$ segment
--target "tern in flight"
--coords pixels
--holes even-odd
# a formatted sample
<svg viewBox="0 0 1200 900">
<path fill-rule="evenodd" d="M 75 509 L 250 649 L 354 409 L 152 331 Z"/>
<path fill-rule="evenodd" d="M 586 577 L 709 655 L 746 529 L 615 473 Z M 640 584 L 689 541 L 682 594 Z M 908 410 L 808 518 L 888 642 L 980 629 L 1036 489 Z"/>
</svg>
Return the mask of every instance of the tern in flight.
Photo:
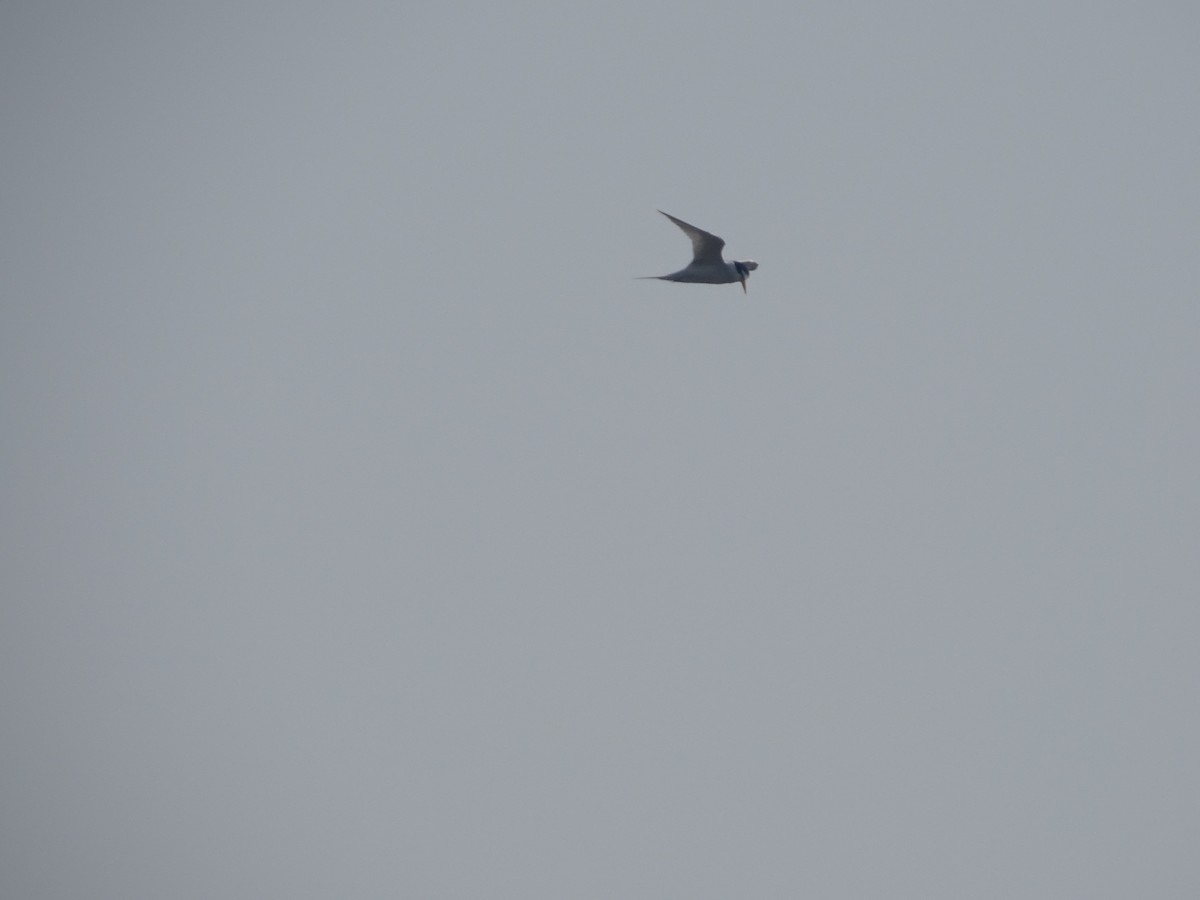
<svg viewBox="0 0 1200 900">
<path fill-rule="evenodd" d="M 721 254 L 726 243 L 723 239 L 659 210 L 663 214 L 687 234 L 693 244 L 693 258 L 690 264 L 677 272 L 661 276 L 642 276 L 646 278 L 679 282 L 717 284 L 741 283 L 745 294 L 749 273 L 758 268 L 758 263 L 751 260 L 726 262 Z"/>
</svg>

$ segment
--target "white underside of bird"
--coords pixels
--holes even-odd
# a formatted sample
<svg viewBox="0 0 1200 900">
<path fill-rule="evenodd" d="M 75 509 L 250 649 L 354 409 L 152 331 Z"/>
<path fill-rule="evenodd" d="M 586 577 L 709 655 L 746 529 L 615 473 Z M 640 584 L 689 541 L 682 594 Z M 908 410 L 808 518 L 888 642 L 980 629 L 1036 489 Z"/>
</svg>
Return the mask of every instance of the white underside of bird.
<svg viewBox="0 0 1200 900">
<path fill-rule="evenodd" d="M 643 276 L 643 278 L 689 283 L 723 284 L 740 283 L 746 293 L 746 283 L 750 272 L 758 268 L 758 263 L 752 260 L 726 262 L 721 254 L 726 243 L 723 239 L 659 210 L 663 214 L 687 234 L 693 244 L 693 260 L 688 266 L 676 272 L 660 276 Z"/>
</svg>

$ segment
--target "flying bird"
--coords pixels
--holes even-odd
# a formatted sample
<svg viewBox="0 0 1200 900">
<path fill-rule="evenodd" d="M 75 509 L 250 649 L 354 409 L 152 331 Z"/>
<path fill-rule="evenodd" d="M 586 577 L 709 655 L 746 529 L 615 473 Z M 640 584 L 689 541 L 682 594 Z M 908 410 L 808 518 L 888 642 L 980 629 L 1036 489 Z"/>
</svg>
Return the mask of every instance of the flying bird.
<svg viewBox="0 0 1200 900">
<path fill-rule="evenodd" d="M 679 282 L 717 284 L 741 283 L 745 294 L 749 273 L 758 268 L 758 263 L 751 260 L 726 262 L 721 254 L 726 243 L 723 239 L 659 210 L 665 216 L 678 226 L 692 240 L 693 258 L 690 264 L 677 272 L 661 276 L 642 276 L 646 278 Z"/>
</svg>

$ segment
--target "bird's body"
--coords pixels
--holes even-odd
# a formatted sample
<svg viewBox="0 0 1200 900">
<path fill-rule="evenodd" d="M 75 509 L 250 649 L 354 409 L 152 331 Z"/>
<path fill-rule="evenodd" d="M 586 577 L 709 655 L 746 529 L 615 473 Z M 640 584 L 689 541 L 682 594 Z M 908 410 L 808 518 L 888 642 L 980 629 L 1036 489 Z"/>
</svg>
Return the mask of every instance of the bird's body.
<svg viewBox="0 0 1200 900">
<path fill-rule="evenodd" d="M 753 260 L 726 262 L 722 254 L 725 243 L 723 239 L 659 210 L 663 214 L 687 234 L 693 244 L 693 260 L 688 266 L 676 272 L 661 276 L 644 276 L 648 278 L 680 282 L 717 284 L 740 283 L 745 293 L 748 274 L 759 266 Z"/>
</svg>

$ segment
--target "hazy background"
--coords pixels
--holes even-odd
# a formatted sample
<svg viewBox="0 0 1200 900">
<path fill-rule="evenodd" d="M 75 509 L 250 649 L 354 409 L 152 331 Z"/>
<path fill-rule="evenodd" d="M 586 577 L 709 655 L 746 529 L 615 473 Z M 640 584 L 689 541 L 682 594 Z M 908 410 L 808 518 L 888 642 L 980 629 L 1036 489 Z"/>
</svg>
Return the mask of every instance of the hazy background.
<svg viewBox="0 0 1200 900">
<path fill-rule="evenodd" d="M 1200 13 L 1194 3 L 272 3 L 46 2 L 6 2 L 0 12 L 0 484 L 0 889 L 9 898 L 1194 898 L 1200 895 L 1200 413 Z M 689 243 L 656 207 L 725 236 L 730 257 L 759 260 L 749 290 L 632 280 L 686 264 Z"/>
</svg>

